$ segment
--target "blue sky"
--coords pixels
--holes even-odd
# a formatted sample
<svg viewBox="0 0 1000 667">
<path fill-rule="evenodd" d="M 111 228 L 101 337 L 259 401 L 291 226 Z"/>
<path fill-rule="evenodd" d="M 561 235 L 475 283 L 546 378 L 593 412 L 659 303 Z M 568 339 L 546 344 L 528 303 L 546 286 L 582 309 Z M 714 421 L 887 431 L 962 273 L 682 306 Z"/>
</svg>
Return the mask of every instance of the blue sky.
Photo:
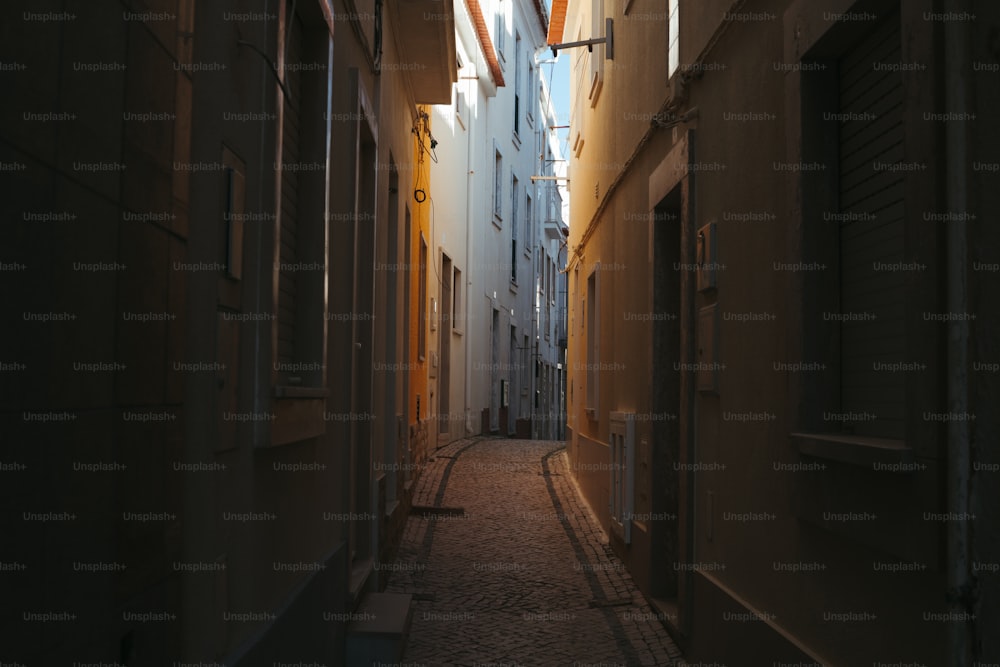
<svg viewBox="0 0 1000 667">
<path fill-rule="evenodd" d="M 570 62 L 571 56 L 564 52 L 560 52 L 554 64 L 546 64 L 540 65 L 541 74 L 548 84 L 550 92 L 556 111 L 557 125 L 568 125 L 570 117 Z M 569 133 L 569 128 L 561 128 L 556 130 L 563 159 L 568 159 L 569 151 L 568 139 Z M 560 181 L 559 186 L 563 199 L 563 212 L 564 220 L 568 225 L 570 221 L 568 208 L 569 198 L 564 183 Z M 542 61 L 552 60 L 551 50 L 547 50 L 538 59 Z M 547 10 L 551 13 L 551 0 L 545 0 Z M 566 174 L 561 169 L 558 173 Z"/>
<path fill-rule="evenodd" d="M 570 116 L 569 75 L 569 57 L 561 52 L 555 64 L 541 64 L 541 71 L 548 84 L 556 111 L 557 117 L 557 125 L 568 125 Z M 569 131 L 568 129 L 558 129 L 557 133 L 561 140 L 564 156 L 566 151 L 565 141 Z M 547 57 L 543 60 L 551 60 L 551 50 Z"/>
<path fill-rule="evenodd" d="M 546 64 L 541 66 L 541 71 L 548 84 L 556 110 L 559 125 L 568 125 L 570 109 L 570 70 L 569 66 L 570 56 L 564 52 L 560 52 L 556 64 L 552 65 Z M 564 159 L 568 152 L 566 142 L 568 135 L 568 129 L 557 130 Z M 539 59 L 546 60 L 552 60 L 551 49 Z M 551 13 L 551 0 L 545 0 L 547 10 Z"/>
</svg>

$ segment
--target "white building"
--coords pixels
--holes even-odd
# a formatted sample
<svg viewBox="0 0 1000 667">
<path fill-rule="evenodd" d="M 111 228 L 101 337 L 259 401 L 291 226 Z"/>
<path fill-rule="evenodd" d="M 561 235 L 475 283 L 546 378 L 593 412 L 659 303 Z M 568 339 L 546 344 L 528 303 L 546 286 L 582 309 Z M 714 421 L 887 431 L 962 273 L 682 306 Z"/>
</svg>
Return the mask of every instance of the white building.
<svg viewBox="0 0 1000 667">
<path fill-rule="evenodd" d="M 527 0 L 467 0 L 455 5 L 459 78 L 450 105 L 432 106 L 430 125 L 437 144 L 431 172 L 432 212 L 431 231 L 437 289 L 431 287 L 432 347 L 430 383 L 439 420 L 438 445 L 469 434 L 490 433 L 545 437 L 551 430 L 532 425 L 532 411 L 551 411 L 559 361 L 558 338 L 553 336 L 552 294 L 558 291 L 551 267 L 558 262 L 559 245 L 546 240 L 546 225 L 561 224 L 560 204 L 555 204 L 556 218 L 551 217 L 553 181 L 533 180 L 534 176 L 554 176 L 554 160 L 548 130 L 554 116 L 540 76 L 537 56 L 545 53 L 547 14 L 542 4 Z"/>
<path fill-rule="evenodd" d="M 541 164 L 536 186 L 538 206 L 536 214 L 539 218 L 535 272 L 536 276 L 536 327 L 534 356 L 535 361 L 533 437 L 543 439 L 560 439 L 564 438 L 565 408 L 564 380 L 566 340 L 565 320 L 567 289 L 566 275 L 561 271 L 566 264 L 568 227 L 563 219 L 563 199 L 560 186 L 565 184 L 565 162 L 561 157 L 558 140 L 553 128 L 557 123 L 555 109 L 543 77 L 539 91 L 540 116 L 544 121 L 538 131 L 541 148 Z"/>
</svg>

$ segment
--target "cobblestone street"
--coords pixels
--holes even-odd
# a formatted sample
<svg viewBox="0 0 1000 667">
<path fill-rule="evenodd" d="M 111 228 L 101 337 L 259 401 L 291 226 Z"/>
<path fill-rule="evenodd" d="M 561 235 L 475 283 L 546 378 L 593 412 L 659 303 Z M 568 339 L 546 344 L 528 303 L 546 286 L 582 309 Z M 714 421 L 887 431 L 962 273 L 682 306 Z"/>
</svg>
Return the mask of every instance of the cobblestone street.
<svg viewBox="0 0 1000 667">
<path fill-rule="evenodd" d="M 438 451 L 421 476 L 414 497 L 414 505 L 441 508 L 410 516 L 388 591 L 414 594 L 414 617 L 404 663 L 418 665 L 681 665 L 680 655 L 655 612 L 639 593 L 621 562 L 606 549 L 606 537 L 575 491 L 562 442 L 476 438 L 458 441 Z"/>
</svg>

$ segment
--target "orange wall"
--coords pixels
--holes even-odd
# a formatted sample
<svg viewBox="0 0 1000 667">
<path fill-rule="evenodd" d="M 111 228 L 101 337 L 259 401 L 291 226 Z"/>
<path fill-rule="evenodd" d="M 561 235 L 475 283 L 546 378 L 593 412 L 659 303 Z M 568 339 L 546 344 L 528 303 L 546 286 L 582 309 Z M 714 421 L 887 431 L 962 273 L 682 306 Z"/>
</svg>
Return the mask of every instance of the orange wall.
<svg viewBox="0 0 1000 667">
<path fill-rule="evenodd" d="M 416 421 L 416 398 L 420 397 L 420 420 L 425 421 L 430 413 L 427 359 L 421 361 L 418 354 L 419 327 L 424 327 L 426 350 L 430 350 L 430 333 L 427 319 L 421 322 L 419 302 L 420 296 L 420 240 L 422 232 L 427 248 L 425 280 L 428 280 L 425 293 L 425 312 L 429 312 L 430 290 L 429 276 L 432 270 L 433 255 L 430 232 L 430 158 L 421 150 L 418 137 L 413 136 L 414 166 L 410 189 L 405 198 L 411 217 L 410 262 L 411 278 L 409 344 L 410 394 L 408 398 L 412 419 L 411 423 Z M 429 129 L 429 122 L 421 119 L 418 126 L 426 146 L 428 140 L 425 131 Z M 418 188 L 422 189 L 427 196 L 422 203 L 415 201 L 413 192 Z M 423 112 L 429 112 L 429 107 L 417 106 Z"/>
</svg>

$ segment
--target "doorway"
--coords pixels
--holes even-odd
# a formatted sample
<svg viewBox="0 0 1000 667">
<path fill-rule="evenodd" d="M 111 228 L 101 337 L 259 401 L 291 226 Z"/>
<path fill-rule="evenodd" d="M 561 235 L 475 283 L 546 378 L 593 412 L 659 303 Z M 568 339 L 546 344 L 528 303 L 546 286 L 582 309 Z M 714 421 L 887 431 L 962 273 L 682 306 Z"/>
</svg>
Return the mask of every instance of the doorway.
<svg viewBox="0 0 1000 667">
<path fill-rule="evenodd" d="M 491 394 L 490 425 L 491 432 L 495 433 L 499 431 L 500 391 L 499 385 L 500 381 L 499 372 L 500 368 L 499 359 L 499 351 L 500 347 L 499 334 L 499 310 L 495 308 L 492 309 L 491 330 L 491 359 L 490 370 L 491 378 L 490 382 Z"/>
<path fill-rule="evenodd" d="M 451 419 L 450 388 L 451 334 L 452 328 L 451 315 L 453 311 L 451 279 L 452 275 L 452 262 L 447 255 L 442 254 L 440 278 L 440 303 L 439 358 L 440 362 L 438 386 L 439 394 L 439 446 L 449 440 L 449 427 Z"/>
<path fill-rule="evenodd" d="M 682 291 L 685 277 L 681 257 L 682 185 L 678 184 L 653 208 L 651 225 L 652 243 L 652 311 L 658 315 L 653 321 L 651 345 L 651 411 L 657 418 L 652 420 L 652 477 L 650 481 L 652 510 L 655 515 L 678 517 L 682 470 L 680 465 L 681 365 L 681 349 Z M 679 563 L 680 523 L 675 519 L 654 522 L 651 537 L 653 554 L 660 564 L 651 569 L 651 589 L 655 600 L 676 601 L 678 594 L 678 569 L 674 566 Z"/>
</svg>

